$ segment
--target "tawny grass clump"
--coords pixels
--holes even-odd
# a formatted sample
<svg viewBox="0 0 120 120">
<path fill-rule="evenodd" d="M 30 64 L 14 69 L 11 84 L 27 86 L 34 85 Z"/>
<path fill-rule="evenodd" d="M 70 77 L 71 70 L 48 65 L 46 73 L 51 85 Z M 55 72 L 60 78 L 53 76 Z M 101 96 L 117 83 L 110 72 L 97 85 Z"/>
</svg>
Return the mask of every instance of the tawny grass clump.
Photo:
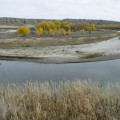
<svg viewBox="0 0 120 120">
<path fill-rule="evenodd" d="M 106 86 L 106 88 L 104 88 L 100 85 L 96 83 L 94 85 L 90 82 L 82 82 L 78 81 L 72 82 L 68 81 L 66 82 L 57 84 L 53 83 L 46 83 L 48 82 L 42 83 L 27 83 L 23 86 L 21 87 L 14 85 L 13 85 L 6 87 L 1 87 L 0 92 L 0 120 L 119 120 L 120 118 L 120 94 L 119 87 L 113 88 L 115 87 L 110 87 Z"/>
</svg>

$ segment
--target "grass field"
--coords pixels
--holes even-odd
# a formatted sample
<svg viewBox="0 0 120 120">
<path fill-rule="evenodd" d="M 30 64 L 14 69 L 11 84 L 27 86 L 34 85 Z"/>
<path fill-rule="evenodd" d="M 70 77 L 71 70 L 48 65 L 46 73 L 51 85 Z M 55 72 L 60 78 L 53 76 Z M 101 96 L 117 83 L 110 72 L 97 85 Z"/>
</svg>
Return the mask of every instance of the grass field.
<svg viewBox="0 0 120 120">
<path fill-rule="evenodd" d="M 98 42 L 110 39 L 110 38 L 115 37 L 118 35 L 116 34 L 112 33 L 114 34 L 107 35 L 100 37 L 88 37 L 72 38 L 71 37 L 65 38 L 51 38 L 53 37 L 49 38 L 51 37 L 41 38 L 14 38 L 4 39 L 0 39 L 0 48 L 9 49 L 11 49 L 23 47 L 33 47 L 38 46 L 36 47 L 41 46 L 55 46 L 68 45 L 72 45 L 85 44 Z"/>
<path fill-rule="evenodd" d="M 46 82 L 44 83 L 27 83 L 23 86 L 22 87 L 14 85 L 10 85 L 7 87 L 0 87 L 0 120 L 119 120 L 120 118 L 120 87 L 116 85 L 115 89 L 114 86 L 110 85 L 105 86 L 105 88 L 101 85 L 97 83 L 87 82 L 76 81 L 72 82 L 68 81 L 66 82 L 57 84 L 53 83 L 50 84 Z"/>
</svg>

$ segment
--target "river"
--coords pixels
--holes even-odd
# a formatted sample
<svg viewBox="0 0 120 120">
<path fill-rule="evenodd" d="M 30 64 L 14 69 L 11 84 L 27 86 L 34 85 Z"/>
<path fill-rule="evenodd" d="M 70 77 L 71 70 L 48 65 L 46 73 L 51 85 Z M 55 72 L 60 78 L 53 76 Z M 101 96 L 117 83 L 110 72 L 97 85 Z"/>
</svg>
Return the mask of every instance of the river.
<svg viewBox="0 0 120 120">
<path fill-rule="evenodd" d="M 43 64 L 27 62 L 16 61 L 12 61 L 0 60 L 1 65 L 0 66 L 0 83 L 3 84 L 12 84 L 14 83 L 19 84 L 24 83 L 27 81 L 38 81 L 42 82 L 47 81 L 57 81 L 55 82 L 70 80 L 85 80 L 98 81 L 104 83 L 110 82 L 113 83 L 120 83 L 120 60 L 101 61 L 97 62 L 80 63 L 68 64 Z"/>
</svg>

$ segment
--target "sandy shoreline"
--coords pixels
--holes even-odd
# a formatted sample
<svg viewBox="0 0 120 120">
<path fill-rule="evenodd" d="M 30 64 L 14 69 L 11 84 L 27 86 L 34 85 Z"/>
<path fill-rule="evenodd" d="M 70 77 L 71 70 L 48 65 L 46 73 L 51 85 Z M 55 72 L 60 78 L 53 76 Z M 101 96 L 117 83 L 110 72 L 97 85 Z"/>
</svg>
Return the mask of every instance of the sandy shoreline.
<svg viewBox="0 0 120 120">
<path fill-rule="evenodd" d="M 4 49 L 0 48 L 0 59 L 3 60 L 13 60 L 26 61 L 42 63 L 78 63 L 87 62 L 102 61 L 109 60 L 120 59 L 120 42 L 119 37 L 117 37 L 104 41 L 95 43 L 87 44 L 73 45 L 59 46 L 55 46 L 37 47 L 20 48 L 16 49 Z M 87 57 L 87 58 L 85 57 L 86 55 Z M 88 57 L 89 56 L 91 57 Z"/>
<path fill-rule="evenodd" d="M 65 64 L 69 63 L 67 64 L 72 63 L 81 63 L 90 62 L 105 61 L 120 59 L 120 55 L 113 55 L 109 56 L 103 56 L 95 58 L 87 59 L 83 59 L 76 57 L 42 57 L 40 58 L 36 57 L 38 58 L 30 57 L 22 57 L 8 56 L 0 56 L 0 60 L 5 60 L 14 61 L 18 61 L 33 62 L 37 63 L 50 64 Z"/>
</svg>

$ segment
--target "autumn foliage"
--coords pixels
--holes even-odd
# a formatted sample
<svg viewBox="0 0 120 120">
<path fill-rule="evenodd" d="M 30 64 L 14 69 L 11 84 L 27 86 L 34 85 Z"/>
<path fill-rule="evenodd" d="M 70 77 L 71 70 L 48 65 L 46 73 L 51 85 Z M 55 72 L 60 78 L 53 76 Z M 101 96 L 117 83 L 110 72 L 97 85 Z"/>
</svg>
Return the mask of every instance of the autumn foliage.
<svg viewBox="0 0 120 120">
<path fill-rule="evenodd" d="M 71 35 L 72 33 L 72 23 L 62 22 L 58 20 L 54 21 L 48 21 L 44 22 L 46 21 L 41 22 L 36 25 L 36 34 L 40 33 L 38 32 L 40 31 L 41 34 L 39 35 L 48 35 L 52 36 L 57 35 Z M 43 32 L 42 32 L 39 30 L 43 29 Z"/>
<path fill-rule="evenodd" d="M 90 34 L 94 29 L 95 31 L 95 26 L 94 24 L 84 23 L 78 23 L 80 24 L 76 23 L 66 22 L 62 22 L 59 20 L 55 20 L 57 21 L 43 21 L 37 24 L 35 30 L 36 28 L 35 32 L 37 36 L 56 36 L 54 35 L 58 36 L 63 35 L 61 36 L 66 35 L 72 35 L 72 33 L 80 31 L 81 35 L 82 34 L 86 31 L 89 31 Z M 30 28 L 26 26 L 22 26 L 17 29 L 17 34 L 19 35 L 26 36 L 30 34 Z"/>
<path fill-rule="evenodd" d="M 19 35 L 26 36 L 30 34 L 30 28 L 26 26 L 22 26 L 18 28 L 17 31 L 18 36 Z"/>
<path fill-rule="evenodd" d="M 85 22 L 81 22 L 83 23 L 77 22 L 66 22 L 58 20 L 54 21 L 43 21 L 39 23 L 36 25 L 34 33 L 38 36 L 57 36 L 72 35 L 72 34 L 78 32 L 76 33 L 80 32 L 78 33 L 82 35 L 86 32 L 90 34 L 95 30 L 98 29 L 98 30 L 101 29 L 120 29 L 120 25 L 118 24 L 119 25 L 115 24 L 95 24 L 97 25 L 90 23 L 92 24 Z M 18 34 L 24 36 L 26 36 L 30 34 L 30 28 L 29 28 L 26 26 L 22 26 L 18 28 L 17 33 Z"/>
<path fill-rule="evenodd" d="M 83 29 L 81 29 L 80 32 L 80 34 L 84 34 L 85 30 Z"/>
<path fill-rule="evenodd" d="M 36 34 L 39 36 L 43 35 L 43 31 L 44 33 L 43 28 L 39 27 L 41 28 L 36 29 Z"/>
</svg>

